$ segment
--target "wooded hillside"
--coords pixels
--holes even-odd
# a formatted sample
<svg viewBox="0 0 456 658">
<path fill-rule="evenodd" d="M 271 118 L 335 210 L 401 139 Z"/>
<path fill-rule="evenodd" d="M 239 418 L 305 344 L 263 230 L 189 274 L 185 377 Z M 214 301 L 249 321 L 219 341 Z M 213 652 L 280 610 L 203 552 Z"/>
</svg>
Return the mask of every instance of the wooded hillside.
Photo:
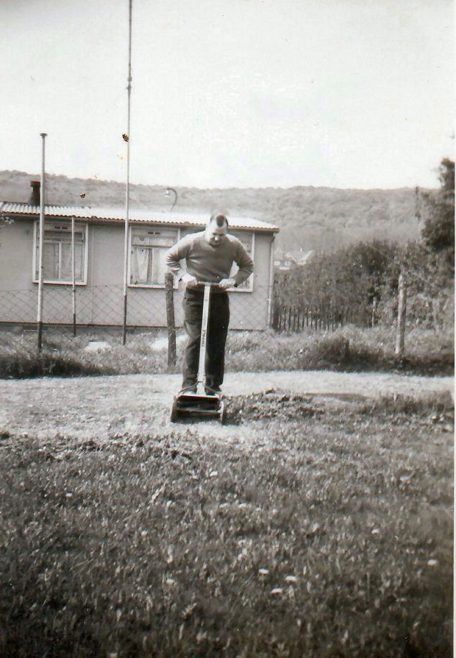
<svg viewBox="0 0 456 658">
<path fill-rule="evenodd" d="M 390 190 L 351 190 L 300 186 L 291 188 L 201 189 L 181 187 L 175 188 L 178 194 L 175 211 L 223 209 L 232 214 L 246 215 L 274 223 L 281 228 L 276 244 L 279 250 L 295 252 L 313 250 L 327 252 L 360 240 L 380 239 L 402 243 L 419 237 L 420 227 L 415 215 L 415 190 L 407 188 Z M 92 179 L 70 178 L 60 175 L 47 175 L 47 204 L 123 207 L 125 202 L 125 183 Z M 165 196 L 166 188 L 158 185 L 130 185 L 131 208 L 170 210 L 175 195 Z M 27 202 L 30 197 L 30 181 L 40 175 L 16 171 L 0 171 L 0 200 Z"/>
</svg>

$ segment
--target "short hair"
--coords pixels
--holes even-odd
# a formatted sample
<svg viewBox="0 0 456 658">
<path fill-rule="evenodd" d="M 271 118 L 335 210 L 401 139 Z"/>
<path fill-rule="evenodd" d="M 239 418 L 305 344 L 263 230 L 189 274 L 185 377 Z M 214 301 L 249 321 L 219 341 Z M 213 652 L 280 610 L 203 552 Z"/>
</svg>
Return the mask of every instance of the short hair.
<svg viewBox="0 0 456 658">
<path fill-rule="evenodd" d="M 208 224 L 214 222 L 216 223 L 218 227 L 228 226 L 229 225 L 228 220 L 225 214 L 217 212 L 218 213 L 213 213 L 210 217 Z"/>
</svg>

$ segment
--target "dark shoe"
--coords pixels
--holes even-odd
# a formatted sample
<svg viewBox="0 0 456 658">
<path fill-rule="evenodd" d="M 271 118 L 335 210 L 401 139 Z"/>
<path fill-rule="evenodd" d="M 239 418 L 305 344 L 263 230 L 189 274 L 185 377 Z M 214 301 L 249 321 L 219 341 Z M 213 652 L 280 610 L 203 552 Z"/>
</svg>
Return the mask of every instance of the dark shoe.
<svg viewBox="0 0 456 658">
<path fill-rule="evenodd" d="M 221 395 L 221 389 L 219 388 L 206 388 L 205 391 L 206 395 L 211 396 L 217 396 Z"/>
<path fill-rule="evenodd" d="M 197 388 L 196 386 L 192 385 L 190 386 L 186 386 L 181 389 L 178 394 L 178 395 L 191 394 L 196 394 Z"/>
</svg>

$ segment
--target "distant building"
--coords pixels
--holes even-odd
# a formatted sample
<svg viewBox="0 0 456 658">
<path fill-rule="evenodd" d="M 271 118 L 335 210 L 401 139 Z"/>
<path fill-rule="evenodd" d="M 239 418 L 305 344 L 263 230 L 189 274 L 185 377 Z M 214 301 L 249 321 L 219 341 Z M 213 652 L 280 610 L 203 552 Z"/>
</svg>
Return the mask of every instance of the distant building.
<svg viewBox="0 0 456 658">
<path fill-rule="evenodd" d="M 276 271 L 289 271 L 307 264 L 314 253 L 313 249 L 304 253 L 303 249 L 298 251 L 282 253 L 278 252 L 274 260 L 274 267 Z"/>
<path fill-rule="evenodd" d="M 73 278 L 75 283 L 77 324 L 85 326 L 122 326 L 123 317 L 124 248 L 125 238 L 124 209 L 54 206 L 45 206 L 45 221 L 43 249 L 44 284 L 43 301 L 43 324 L 72 324 Z M 189 213 L 138 211 L 131 209 L 129 213 L 128 258 L 128 327 L 166 327 L 165 253 L 181 236 L 204 229 L 209 213 Z M 35 185 L 30 203 L 0 202 L 0 220 L 10 220 L 0 225 L 0 323 L 27 325 L 36 323 L 39 239 L 39 192 Z M 244 284 L 230 293 L 232 328 L 263 330 L 269 325 L 271 313 L 274 235 L 280 230 L 274 225 L 254 219 L 229 216 L 230 232 L 239 238 L 255 261 L 255 274 Z M 176 322 L 181 323 L 181 290 L 175 290 Z"/>
</svg>

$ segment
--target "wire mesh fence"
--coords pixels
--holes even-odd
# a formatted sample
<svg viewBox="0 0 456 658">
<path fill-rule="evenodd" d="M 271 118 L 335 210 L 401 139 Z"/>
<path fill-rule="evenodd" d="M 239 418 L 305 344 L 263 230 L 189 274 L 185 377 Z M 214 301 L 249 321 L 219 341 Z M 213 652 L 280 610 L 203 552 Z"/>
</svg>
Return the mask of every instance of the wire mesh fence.
<svg viewBox="0 0 456 658">
<path fill-rule="evenodd" d="M 72 349 L 69 340 L 72 336 L 89 336 L 94 339 L 109 335 L 110 340 L 120 340 L 123 329 L 124 315 L 124 291 L 122 285 L 83 286 L 45 285 L 43 290 L 42 313 L 42 350 L 53 349 L 59 338 L 66 341 L 66 350 Z M 147 333 L 163 342 L 168 334 L 170 318 L 167 302 L 170 292 L 174 318 L 174 330 L 182 344 L 183 324 L 183 310 L 182 305 L 184 291 L 172 285 L 167 291 L 163 286 L 155 288 L 132 287 L 127 290 L 126 337 L 127 344 L 133 335 Z M 18 348 L 34 350 L 33 334 L 37 331 L 37 289 L 0 291 L 0 334 L 7 334 L 8 340 L 0 340 L 0 354 L 13 350 L 14 342 Z M 273 303 L 270 286 L 255 283 L 249 291 L 230 291 L 230 326 L 234 336 L 242 332 L 261 332 L 271 328 Z"/>
<path fill-rule="evenodd" d="M 122 346 L 124 301 L 124 291 L 122 285 L 82 286 L 44 285 L 41 351 L 38 345 L 37 308 L 37 289 L 0 291 L 0 360 L 11 358 L 17 353 L 31 359 L 41 352 L 48 354 L 64 354 L 65 359 L 84 358 L 91 350 L 108 349 L 107 344 Z M 255 281 L 250 291 L 230 291 L 230 327 L 227 346 L 227 353 L 241 352 L 247 356 L 249 344 L 262 344 L 275 350 L 276 341 L 272 337 L 288 334 L 307 334 L 332 332 L 347 325 L 369 328 L 380 325 L 391 328 L 395 327 L 397 319 L 397 308 L 391 308 L 387 322 L 375 305 L 337 306 L 333 304 L 304 305 L 301 299 L 286 301 L 273 297 L 271 288 Z M 172 285 L 167 288 L 129 288 L 127 298 L 126 341 L 125 364 L 122 371 L 147 372 L 149 367 L 155 372 L 166 371 L 179 366 L 186 338 L 183 323 L 183 291 Z M 103 358 L 94 359 L 103 371 L 119 372 L 117 363 L 105 353 Z M 414 315 L 407 315 L 408 328 L 414 326 Z"/>
<path fill-rule="evenodd" d="M 375 323 L 375 309 L 346 307 L 339 308 L 323 304 L 309 306 L 278 302 L 272 298 L 270 287 L 257 285 L 253 292 L 230 292 L 231 330 L 261 331 L 270 328 L 280 332 L 298 332 L 308 328 L 314 329 L 331 330 L 350 323 L 365 327 Z M 123 287 L 119 285 L 103 285 L 73 290 L 68 286 L 49 286 L 44 288 L 42 319 L 44 326 L 60 327 L 64 331 L 74 325 L 77 331 L 89 329 L 121 328 L 123 324 Z M 167 328 L 169 322 L 165 290 L 131 289 L 127 296 L 127 330 Z M 35 290 L 0 290 L 0 328 L 17 327 L 32 331 L 37 319 L 37 295 Z M 182 290 L 172 289 L 172 299 L 176 328 L 183 327 Z"/>
<path fill-rule="evenodd" d="M 372 327 L 376 322 L 376 307 L 345 305 L 339 308 L 332 304 L 319 304 L 307 305 L 298 300 L 285 302 L 273 297 L 271 286 L 255 284 L 251 291 L 230 291 L 230 329 L 245 331 L 261 331 L 272 329 L 278 332 L 297 332 L 308 329 L 329 331 L 348 324 Z M 80 286 L 44 285 L 42 319 L 43 327 L 52 327 L 66 333 L 69 327 L 79 332 L 88 330 L 122 329 L 124 320 L 124 293 L 122 285 Z M 169 324 L 169 296 L 165 288 L 138 288 L 129 288 L 127 295 L 127 311 L 126 322 L 127 334 L 132 331 L 166 329 Z M 0 291 L 0 328 L 14 328 L 32 331 L 37 321 L 37 289 Z M 183 327 L 183 314 L 182 307 L 183 291 L 173 286 L 170 291 L 176 330 Z"/>
<path fill-rule="evenodd" d="M 43 325 L 65 328 L 75 323 L 78 330 L 88 329 L 122 328 L 124 319 L 124 294 L 122 285 L 78 286 L 73 290 L 71 286 L 55 285 L 44 286 L 42 317 Z M 231 327 L 238 330 L 250 330 L 261 331 L 270 326 L 272 314 L 272 302 L 269 286 L 255 285 L 252 291 L 230 291 Z M 126 320 L 127 330 L 166 328 L 168 323 L 166 304 L 166 291 L 164 287 L 148 288 L 131 288 L 127 291 L 127 315 Z M 15 326 L 30 329 L 37 321 L 37 290 L 0 290 L 0 326 Z M 183 323 L 182 303 L 183 291 L 174 287 L 172 291 L 176 326 L 181 327 Z"/>
</svg>

